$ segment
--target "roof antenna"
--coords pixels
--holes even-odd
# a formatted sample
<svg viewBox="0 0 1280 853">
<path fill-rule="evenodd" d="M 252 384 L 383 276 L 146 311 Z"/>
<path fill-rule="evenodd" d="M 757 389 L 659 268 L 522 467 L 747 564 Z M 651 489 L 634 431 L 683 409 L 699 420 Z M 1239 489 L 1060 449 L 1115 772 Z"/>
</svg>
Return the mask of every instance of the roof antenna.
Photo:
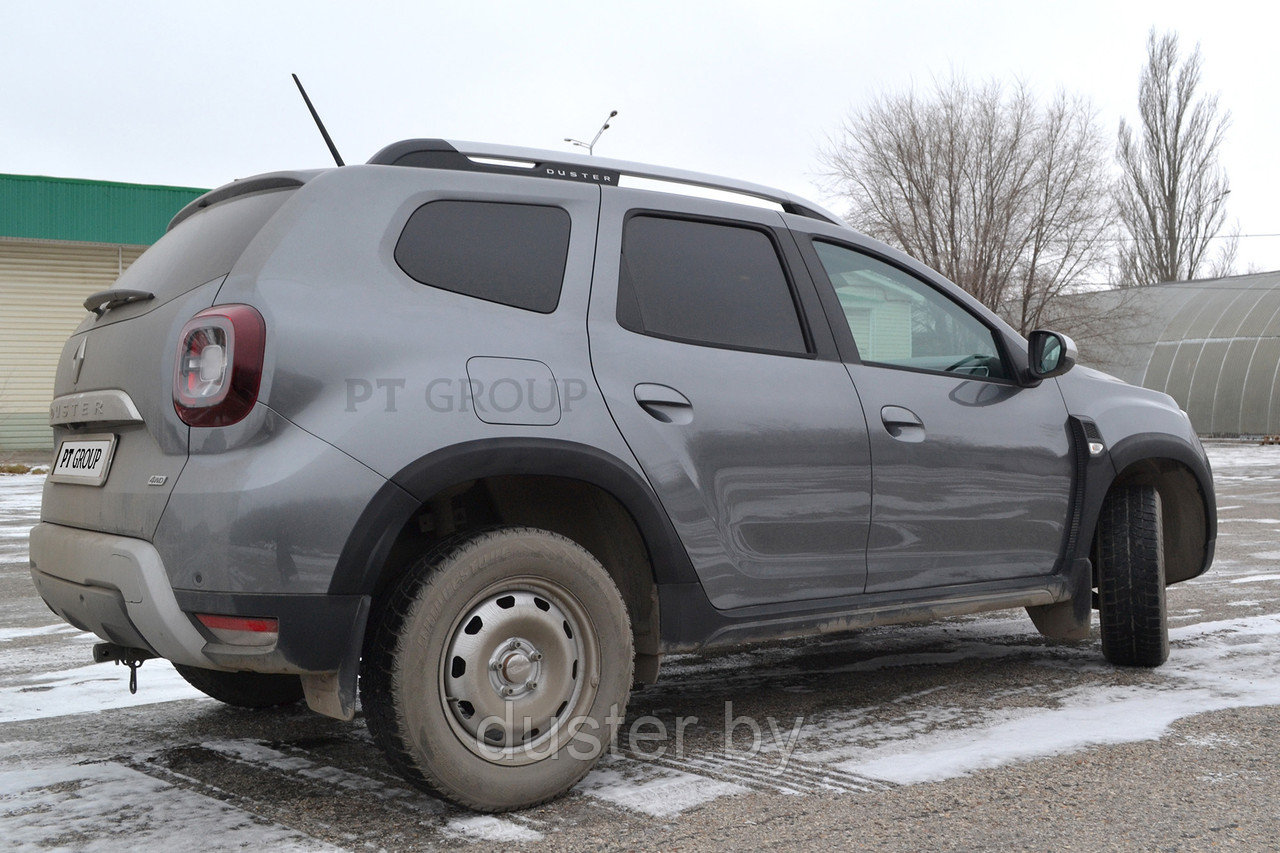
<svg viewBox="0 0 1280 853">
<path fill-rule="evenodd" d="M 293 79 L 305 102 L 316 124 L 336 163 L 340 167 L 345 165 L 325 127 L 297 75 L 291 74 Z"/>
<path fill-rule="evenodd" d="M 618 110 L 612 110 L 604 123 L 589 144 L 572 138 L 565 138 L 564 141 L 580 147 L 586 148 L 591 155 L 595 145 L 599 140 L 604 131 L 610 128 L 610 121 L 618 114 Z"/>
</svg>

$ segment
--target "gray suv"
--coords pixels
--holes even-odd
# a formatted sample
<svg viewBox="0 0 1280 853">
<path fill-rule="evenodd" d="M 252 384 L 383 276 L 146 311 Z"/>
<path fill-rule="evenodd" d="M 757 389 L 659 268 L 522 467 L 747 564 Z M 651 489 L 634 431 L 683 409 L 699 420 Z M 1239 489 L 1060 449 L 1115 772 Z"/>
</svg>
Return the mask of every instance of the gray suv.
<svg viewBox="0 0 1280 853">
<path fill-rule="evenodd" d="M 1165 585 L 1201 575 L 1212 562 L 1217 519 L 1210 466 L 1186 416 L 1170 398 L 1077 366 L 1071 340 L 1048 330 L 1024 339 L 974 299 L 913 259 L 853 231 L 812 203 L 766 187 L 669 169 L 497 146 L 414 139 L 389 146 L 364 165 L 259 176 L 228 184 L 192 202 L 114 287 L 87 300 L 90 313 L 63 349 L 50 416 L 57 451 L 30 546 L 32 579 L 46 603 L 65 620 L 102 638 L 94 657 L 130 664 L 166 657 L 193 686 L 233 706 L 264 707 L 305 700 L 318 713 L 351 720 L 358 698 L 375 739 L 396 769 L 423 788 L 473 809 L 499 811 L 540 803 L 568 791 L 595 762 L 634 685 L 655 681 L 663 654 L 1022 606 L 1046 636 L 1082 640 L 1098 608 L 1103 654 L 1116 665 L 1157 666 L 1168 656 Z"/>
</svg>

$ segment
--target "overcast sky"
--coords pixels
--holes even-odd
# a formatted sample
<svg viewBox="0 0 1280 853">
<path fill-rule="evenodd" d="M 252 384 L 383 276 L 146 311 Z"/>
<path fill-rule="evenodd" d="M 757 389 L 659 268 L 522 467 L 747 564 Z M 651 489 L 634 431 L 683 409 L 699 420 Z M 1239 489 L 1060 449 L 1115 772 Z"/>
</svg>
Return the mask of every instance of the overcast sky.
<svg viewBox="0 0 1280 853">
<path fill-rule="evenodd" d="M 1109 144 L 1121 115 L 1133 115 L 1148 29 L 1176 29 L 1187 47 L 1202 45 L 1205 88 L 1217 92 L 1234 117 L 1222 157 L 1233 187 L 1227 210 L 1245 234 L 1280 234 L 1280 80 L 1275 51 L 1280 4 L 1217 2 L 804 2 L 423 2 L 46 2 L 21 4 L 7 0 L 0 37 L 0 172 L 209 187 L 258 172 L 327 165 L 329 157 L 288 75 L 299 73 L 347 162 L 362 162 L 391 140 L 429 136 L 567 150 L 566 136 L 589 139 L 612 108 L 620 112 L 596 148 L 596 154 L 727 175 L 787 189 L 842 209 L 816 185 L 817 150 L 850 109 L 881 91 L 926 85 L 955 71 L 979 78 L 1023 79 L 1046 97 L 1059 87 L 1092 98 Z M 1280 236 L 1243 238 L 1239 268 L 1280 269 Z"/>
</svg>

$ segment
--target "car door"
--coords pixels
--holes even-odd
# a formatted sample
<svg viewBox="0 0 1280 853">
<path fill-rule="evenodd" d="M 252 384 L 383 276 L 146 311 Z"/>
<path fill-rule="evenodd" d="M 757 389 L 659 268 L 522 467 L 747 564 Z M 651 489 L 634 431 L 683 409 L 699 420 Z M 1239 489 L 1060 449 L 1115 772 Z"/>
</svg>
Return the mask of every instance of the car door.
<svg viewBox="0 0 1280 853">
<path fill-rule="evenodd" d="M 721 609 L 860 594 L 865 584 L 865 550 L 870 518 L 870 471 L 865 418 L 793 241 L 781 229 L 780 212 L 639 190 L 604 188 L 589 320 L 592 366 L 612 415 L 677 530 L 712 604 Z"/>
<path fill-rule="evenodd" d="M 1016 383 L 1010 343 L 981 308 L 887 253 L 878 255 L 851 242 L 813 234 L 800 240 L 841 343 L 848 348 L 846 363 L 867 415 L 873 472 L 873 510 L 868 552 L 868 593 L 921 589 L 1046 575 L 1055 569 L 1069 517 L 1073 462 L 1065 404 L 1053 379 L 1031 387 Z"/>
</svg>

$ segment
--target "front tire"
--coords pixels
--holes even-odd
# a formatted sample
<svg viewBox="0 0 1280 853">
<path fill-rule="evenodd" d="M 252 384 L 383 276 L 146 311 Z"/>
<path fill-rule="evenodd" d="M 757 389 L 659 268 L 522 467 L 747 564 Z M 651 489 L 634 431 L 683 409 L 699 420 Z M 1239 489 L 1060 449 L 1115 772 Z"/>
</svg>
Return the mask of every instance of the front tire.
<svg viewBox="0 0 1280 853">
<path fill-rule="evenodd" d="M 172 664 L 179 675 L 191 685 L 212 698 L 231 706 L 250 709 L 262 709 L 295 704 L 303 699 L 304 694 L 300 678 L 295 675 L 283 675 L 248 672 L 231 672 L 211 670 L 177 664 Z"/>
<path fill-rule="evenodd" d="M 1150 485 L 1114 487 L 1104 502 L 1099 524 L 1098 545 L 1099 560 L 1098 571 L 1099 612 L 1103 653 L 1107 660 L 1119 666 L 1154 667 L 1161 665 L 1169 655 L 1166 603 L 1164 544 L 1159 493 Z"/>
<path fill-rule="evenodd" d="M 507 527 L 449 540 L 426 555 L 407 573 L 382 609 L 365 652 L 360 695 L 371 734 L 395 769 L 431 793 L 476 811 L 497 812 L 528 807 L 556 798 L 580 781 L 608 745 L 627 703 L 632 676 L 632 637 L 626 608 L 611 577 L 590 553 L 565 537 L 541 529 Z"/>
</svg>

